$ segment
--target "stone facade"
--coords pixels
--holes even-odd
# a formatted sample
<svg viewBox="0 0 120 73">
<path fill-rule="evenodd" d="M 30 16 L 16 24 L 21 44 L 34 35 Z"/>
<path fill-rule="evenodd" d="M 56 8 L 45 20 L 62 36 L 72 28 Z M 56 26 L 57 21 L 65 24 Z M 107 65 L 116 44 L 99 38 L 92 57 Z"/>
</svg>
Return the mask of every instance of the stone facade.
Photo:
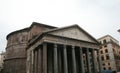
<svg viewBox="0 0 120 73">
<path fill-rule="evenodd" d="M 102 65 L 102 70 L 110 70 L 119 72 L 120 70 L 120 48 L 119 43 L 116 39 L 109 35 L 105 35 L 107 36 L 102 37 L 99 39 L 97 40 L 102 44 L 100 48 L 101 57 L 102 63 L 101 61 Z"/>
<path fill-rule="evenodd" d="M 26 29 L 16 31 L 11 33 L 7 36 L 8 44 L 7 42 L 6 52 L 6 56 L 4 69 L 5 73 L 26 73 L 26 50 L 28 39 L 28 28 L 24 28 Z"/>
<path fill-rule="evenodd" d="M 7 53 L 3 52 L 0 54 L 0 73 L 3 69 L 4 62 L 5 58 L 5 54 Z"/>
<path fill-rule="evenodd" d="M 26 53 L 26 48 L 29 42 L 35 38 L 36 36 L 37 35 L 44 31 L 46 28 L 46 30 L 49 29 L 54 28 L 56 27 L 47 26 L 47 25 L 34 22 L 33 22 L 31 26 L 27 28 L 12 32 L 13 33 L 8 34 L 7 39 L 6 53 L 6 57 L 4 67 L 4 73 L 26 73 L 26 60 L 27 54 L 26 56 L 27 51 Z"/>
<path fill-rule="evenodd" d="M 97 73 L 97 72 L 101 73 L 100 59 L 99 52 L 99 43 L 91 36 L 85 31 L 77 25 L 73 25 L 73 26 L 64 27 L 62 28 L 58 28 L 46 30 L 39 35 L 33 40 L 29 44 L 27 48 L 27 73 Z M 96 52 L 96 57 L 95 55 Z"/>
<path fill-rule="evenodd" d="M 84 30 L 77 25 L 68 26 L 68 27 L 59 28 L 52 26 L 47 25 L 39 23 L 33 22 L 31 26 L 27 28 L 13 32 L 9 34 L 8 33 L 7 39 L 8 41 L 6 49 L 6 54 L 5 65 L 4 69 L 5 73 L 83 73 L 87 72 L 90 73 L 94 73 L 101 72 L 100 60 L 99 51 L 99 42 L 90 35 Z M 96 52 L 96 56 L 95 58 L 95 54 Z"/>
</svg>

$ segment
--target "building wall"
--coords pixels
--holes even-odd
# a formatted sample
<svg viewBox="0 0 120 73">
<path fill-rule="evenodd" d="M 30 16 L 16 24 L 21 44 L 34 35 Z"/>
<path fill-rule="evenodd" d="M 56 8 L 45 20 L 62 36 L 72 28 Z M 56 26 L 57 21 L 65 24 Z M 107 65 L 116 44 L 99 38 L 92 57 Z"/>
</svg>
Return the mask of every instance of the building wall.
<svg viewBox="0 0 120 73">
<path fill-rule="evenodd" d="M 4 69 L 4 73 L 26 73 L 26 66 L 27 54 L 26 49 L 30 41 L 34 38 L 39 34 L 45 30 L 54 28 L 56 27 L 49 26 L 42 24 L 38 24 L 40 23 L 33 22 L 31 26 L 27 28 L 12 32 L 13 33 L 8 34 L 7 39 L 6 54 L 5 64 L 4 67 L 5 65 Z"/>
<path fill-rule="evenodd" d="M 117 70 L 118 66 L 117 65 L 118 65 L 120 66 L 119 63 L 120 61 L 120 59 L 116 59 L 116 55 L 119 55 L 120 48 L 119 43 L 118 41 L 109 35 L 105 36 L 97 40 L 101 43 L 100 49 L 101 55 L 102 65 L 102 69 L 105 70 L 107 70 L 120 71 L 118 68 Z M 107 55 L 109 58 L 110 59 L 107 59 Z M 116 60 L 117 62 L 119 64 L 117 64 L 116 64 Z M 104 58 L 103 60 L 102 58 L 103 56 Z M 105 41 L 106 39 L 106 43 Z"/>
<path fill-rule="evenodd" d="M 38 34 L 40 35 L 40 34 L 42 34 L 43 32 L 45 32 L 45 31 L 49 31 L 49 29 L 52 29 L 51 27 L 46 27 L 46 26 L 40 25 L 38 26 L 38 25 L 33 25 L 30 31 L 29 31 L 29 36 L 28 37 L 30 42 L 32 39 L 35 38 L 35 36 L 37 36 Z M 26 65 L 28 66 L 26 68 L 27 68 L 26 70 L 27 70 L 27 73 L 33 73 L 33 70 L 31 69 L 30 62 L 32 62 L 31 64 L 32 64 L 33 67 L 33 59 L 35 58 L 33 57 L 33 50 L 34 48 L 31 47 L 31 49 L 27 50 L 27 61 L 26 62 L 28 63 Z M 32 61 L 29 60 L 32 59 Z M 36 46 L 36 45 L 33 45 Z M 32 54 L 32 57 L 31 57 Z M 54 28 L 54 27 L 53 27 Z M 31 71 L 31 72 L 30 72 Z"/>
<path fill-rule="evenodd" d="M 0 72 L 3 68 L 5 57 L 5 52 L 2 52 L 0 55 Z"/>
<path fill-rule="evenodd" d="M 28 38 L 28 31 L 26 30 L 18 32 L 17 32 L 13 34 L 9 35 L 8 40 L 7 46 L 6 49 L 6 55 L 5 64 L 5 68 L 4 69 L 5 73 L 26 73 L 26 50 Z"/>
<path fill-rule="evenodd" d="M 120 70 L 120 47 L 118 45 L 114 44 L 112 45 L 113 47 L 113 52 L 114 54 L 116 67 L 119 72 Z"/>
<path fill-rule="evenodd" d="M 115 44 L 119 44 L 119 40 L 118 42 L 116 39 L 109 35 L 105 35 L 107 36 L 104 36 L 98 39 L 99 42 L 101 42 L 101 44 L 104 44 L 103 40 L 104 41 L 105 38 L 106 42 L 110 42 L 112 42 L 110 41 L 117 43 Z"/>
<path fill-rule="evenodd" d="M 26 73 L 26 59 L 12 59 L 14 60 L 9 60 L 5 61 L 5 63 L 4 66 L 5 64 L 4 70 L 5 68 L 4 73 Z"/>
<path fill-rule="evenodd" d="M 47 31 L 47 30 L 55 28 L 56 27 L 52 27 L 41 25 L 38 23 L 32 23 L 35 25 L 31 25 L 30 29 L 28 33 L 30 33 L 28 35 L 28 39 L 29 41 L 36 37 L 39 33 L 40 36 L 41 33 Z"/>
<path fill-rule="evenodd" d="M 82 40 L 90 42 L 96 42 L 94 41 L 88 36 L 86 36 L 86 32 L 85 34 L 82 30 L 78 29 L 78 27 L 70 27 L 72 28 L 68 28 L 63 30 L 56 31 L 49 34 L 51 34 L 59 36 L 62 36 L 75 39 Z M 67 34 L 66 35 L 66 33 L 67 33 Z"/>
<path fill-rule="evenodd" d="M 11 35 L 8 39 L 8 43 L 6 49 L 7 53 L 6 51 L 6 59 L 9 59 L 22 57 L 26 57 L 26 52 L 24 51 L 26 51 L 25 47 L 26 49 L 28 38 L 27 39 L 28 35 L 28 32 L 26 31 L 22 32 L 21 32 Z"/>
</svg>

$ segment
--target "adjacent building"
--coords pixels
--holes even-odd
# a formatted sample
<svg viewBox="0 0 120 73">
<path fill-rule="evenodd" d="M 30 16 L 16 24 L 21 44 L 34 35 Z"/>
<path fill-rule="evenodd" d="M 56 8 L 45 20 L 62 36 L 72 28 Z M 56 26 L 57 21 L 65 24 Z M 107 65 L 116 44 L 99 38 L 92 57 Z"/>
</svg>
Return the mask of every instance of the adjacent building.
<svg viewBox="0 0 120 73">
<path fill-rule="evenodd" d="M 99 46 L 100 45 L 99 42 L 88 33 L 76 24 L 74 25 L 69 26 L 60 28 L 44 24 L 33 22 L 31 26 L 27 28 L 12 32 L 13 33 L 8 34 L 7 39 L 8 40 L 6 50 L 5 69 L 5 73 L 87 73 L 94 73 L 101 72 Z M 96 57 L 95 55 L 96 53 Z"/>
<path fill-rule="evenodd" d="M 0 53 L 0 73 L 3 69 L 3 68 L 5 57 L 5 52 L 1 52 L 3 53 Z"/>
<path fill-rule="evenodd" d="M 120 70 L 120 50 L 119 41 L 116 40 L 116 39 L 109 35 L 105 35 L 107 36 L 104 36 L 98 39 L 98 40 L 101 44 L 100 48 L 101 58 L 102 70 L 110 70 L 119 72 Z"/>
</svg>

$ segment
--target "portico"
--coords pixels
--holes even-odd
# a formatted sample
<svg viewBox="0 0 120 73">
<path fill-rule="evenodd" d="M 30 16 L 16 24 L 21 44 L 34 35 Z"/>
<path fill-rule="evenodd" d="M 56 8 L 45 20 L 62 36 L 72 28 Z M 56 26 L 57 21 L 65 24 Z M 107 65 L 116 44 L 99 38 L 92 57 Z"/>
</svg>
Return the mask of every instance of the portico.
<svg viewBox="0 0 120 73">
<path fill-rule="evenodd" d="M 27 73 L 95 73 L 99 72 L 100 73 L 101 71 L 99 54 L 99 43 L 94 39 L 87 33 L 82 29 L 75 25 L 76 26 L 67 27 L 50 31 L 46 32 L 34 40 L 34 42 L 30 43 L 30 46 L 28 51 L 27 52 L 27 64 L 28 68 L 27 69 Z M 75 32 L 71 34 L 70 34 L 69 29 L 72 30 L 70 29 L 76 30 Z M 70 35 L 69 37 L 63 34 L 65 34 L 63 31 L 63 30 L 68 32 L 67 34 Z M 84 37 L 80 38 L 76 38 L 76 37 L 80 36 L 79 37 L 83 36 L 83 32 L 84 33 Z M 78 32 L 82 32 L 81 34 L 78 34 Z M 76 35 L 73 34 L 76 33 Z M 72 36 L 75 36 L 75 39 L 74 37 Z M 64 29 L 66 28 L 67 30 Z M 62 31 L 62 36 L 61 34 Z M 55 34 L 58 33 L 60 34 Z M 77 30 L 75 29 L 79 29 Z M 81 39 L 83 38 L 83 40 Z"/>
</svg>

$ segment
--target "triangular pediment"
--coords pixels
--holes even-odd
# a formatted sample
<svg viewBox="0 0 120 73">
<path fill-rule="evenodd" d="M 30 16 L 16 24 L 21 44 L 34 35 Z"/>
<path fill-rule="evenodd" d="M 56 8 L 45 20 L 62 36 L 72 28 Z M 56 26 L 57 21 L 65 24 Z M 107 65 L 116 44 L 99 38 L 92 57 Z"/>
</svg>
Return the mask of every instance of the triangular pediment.
<svg viewBox="0 0 120 73">
<path fill-rule="evenodd" d="M 60 36 L 71 38 L 84 41 L 90 42 L 97 43 L 97 40 L 95 39 L 85 31 L 77 25 L 72 25 L 74 26 L 65 27 L 56 29 L 49 32 L 47 33 L 50 34 Z"/>
</svg>

